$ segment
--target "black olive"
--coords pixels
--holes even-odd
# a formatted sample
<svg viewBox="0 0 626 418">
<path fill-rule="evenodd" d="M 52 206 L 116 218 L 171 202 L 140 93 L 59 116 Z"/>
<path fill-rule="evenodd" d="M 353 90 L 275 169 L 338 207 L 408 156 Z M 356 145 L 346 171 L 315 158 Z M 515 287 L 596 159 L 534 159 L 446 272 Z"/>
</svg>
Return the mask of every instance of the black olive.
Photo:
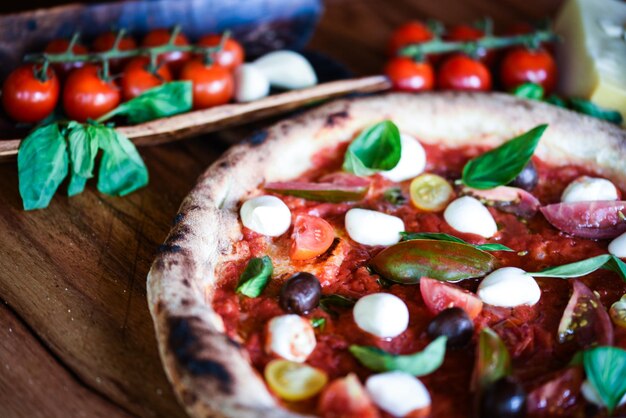
<svg viewBox="0 0 626 418">
<path fill-rule="evenodd" d="M 514 180 L 509 183 L 510 186 L 517 187 L 525 190 L 530 191 L 537 185 L 538 181 L 538 174 L 536 168 L 534 164 L 531 159 L 528 163 L 517 176 Z"/>
<path fill-rule="evenodd" d="M 309 273 L 303 272 L 299 272 L 288 279 L 282 286 L 279 299 L 280 306 L 286 311 L 298 314 L 305 314 L 314 309 L 318 306 L 321 296 L 321 286 L 317 277 Z"/>
<path fill-rule="evenodd" d="M 447 346 L 451 348 L 458 348 L 467 345 L 473 336 L 474 328 L 473 322 L 465 310 L 457 307 L 453 307 L 444 310 L 431 320 L 427 328 L 427 333 L 432 339 L 442 335 L 448 337 Z"/>
<path fill-rule="evenodd" d="M 483 391 L 480 399 L 479 410 L 479 416 L 482 418 L 523 418 L 526 414 L 526 394 L 521 384 L 516 380 L 509 376 L 505 376 L 488 385 Z"/>
</svg>

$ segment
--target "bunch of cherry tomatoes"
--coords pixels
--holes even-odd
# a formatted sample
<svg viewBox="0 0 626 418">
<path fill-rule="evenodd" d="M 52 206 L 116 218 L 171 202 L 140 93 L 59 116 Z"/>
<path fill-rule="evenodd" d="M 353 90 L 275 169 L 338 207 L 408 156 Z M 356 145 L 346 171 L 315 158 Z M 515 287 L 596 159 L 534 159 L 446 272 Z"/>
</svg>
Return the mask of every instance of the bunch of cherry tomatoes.
<svg viewBox="0 0 626 418">
<path fill-rule="evenodd" d="M 541 85 L 546 93 L 552 92 L 557 82 L 557 67 L 549 46 L 542 44 L 536 47 L 514 46 L 499 50 L 484 48 L 478 48 L 472 56 L 464 53 L 451 53 L 421 57 L 401 56 L 402 49 L 409 45 L 422 44 L 433 40 L 438 36 L 426 25 L 417 21 L 412 21 L 401 26 L 394 31 L 390 40 L 388 50 L 390 58 L 385 68 L 385 73 L 392 82 L 395 89 L 406 91 L 426 91 L 434 89 L 476 91 L 490 91 L 495 84 L 507 92 L 522 84 L 531 82 Z M 486 32 L 477 27 L 465 24 L 452 27 L 441 35 L 442 41 L 474 42 L 485 38 Z M 530 34 L 535 30 L 532 26 L 524 23 L 513 26 L 505 35 L 509 36 Z"/>
<path fill-rule="evenodd" d="M 2 92 L 2 101 L 6 113 L 17 122 L 36 123 L 49 116 L 61 101 L 64 113 L 68 118 L 82 122 L 100 117 L 116 107 L 123 101 L 129 100 L 152 88 L 175 79 L 191 81 L 193 86 L 193 108 L 200 109 L 227 103 L 232 99 L 234 91 L 233 69 L 244 62 L 244 50 L 238 42 L 227 36 L 222 43 L 222 35 L 211 34 L 200 38 L 196 45 L 204 47 L 221 47 L 212 57 L 210 64 L 203 57 L 186 50 L 174 50 L 158 55 L 155 66 L 147 56 L 113 59 L 109 63 L 110 71 L 103 71 L 103 65 L 74 60 L 47 64 L 25 64 L 14 70 L 4 81 Z M 97 37 L 91 45 L 91 52 L 99 53 L 113 50 L 116 40 L 118 51 L 136 50 L 138 46 L 134 38 L 125 34 L 118 40 L 119 33 L 107 32 Z M 48 54 L 72 53 L 81 56 L 90 52 L 83 44 L 65 39 L 56 39 L 47 45 L 44 52 Z M 173 35 L 168 29 L 157 29 L 149 32 L 141 42 L 141 47 L 148 48 L 167 45 Z M 175 33 L 173 45 L 186 47 L 190 43 L 183 33 Z"/>
</svg>

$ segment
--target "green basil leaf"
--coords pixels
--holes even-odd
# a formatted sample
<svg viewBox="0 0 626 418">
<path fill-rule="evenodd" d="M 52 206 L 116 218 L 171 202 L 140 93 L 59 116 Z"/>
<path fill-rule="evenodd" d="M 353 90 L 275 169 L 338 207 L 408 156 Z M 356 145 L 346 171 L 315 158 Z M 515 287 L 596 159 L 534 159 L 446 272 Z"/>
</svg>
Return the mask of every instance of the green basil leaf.
<svg viewBox="0 0 626 418">
<path fill-rule="evenodd" d="M 18 165 L 19 189 L 25 210 L 39 209 L 47 207 L 57 189 L 68 173 L 68 159 L 67 144 L 61 133 L 57 124 L 51 124 L 38 128 L 33 131 L 21 142 L 18 153 Z"/>
<path fill-rule="evenodd" d="M 319 305 L 321 309 L 335 317 L 339 314 L 333 307 L 350 308 L 355 305 L 356 301 L 355 299 L 340 295 L 336 294 L 332 294 L 328 295 L 322 295 Z"/>
<path fill-rule="evenodd" d="M 544 88 L 540 85 L 532 82 L 528 82 L 520 85 L 515 88 L 512 93 L 517 97 L 529 99 L 534 100 L 542 100 L 544 96 Z"/>
<path fill-rule="evenodd" d="M 176 81 L 166 83 L 148 90 L 135 98 L 123 103 L 105 115 L 98 119 L 99 123 L 108 120 L 115 116 L 125 116 L 130 124 L 136 124 L 189 111 L 192 107 L 192 83 L 189 81 Z"/>
<path fill-rule="evenodd" d="M 548 125 L 540 125 L 525 133 L 469 161 L 464 167 L 462 175 L 462 182 L 467 186 L 478 189 L 488 189 L 507 184 L 514 180 L 515 178 L 529 162 L 539 141 Z"/>
<path fill-rule="evenodd" d="M 88 179 L 77 174 L 73 172 L 70 175 L 70 181 L 68 185 L 68 196 L 71 197 L 81 193 L 84 191 L 86 184 Z"/>
<path fill-rule="evenodd" d="M 483 388 L 487 385 L 511 373 L 512 369 L 510 356 L 506 347 L 498 334 L 489 328 L 483 328 L 480 333 L 477 351 L 477 357 L 472 379 L 472 388 L 475 389 Z"/>
<path fill-rule="evenodd" d="M 371 370 L 379 372 L 396 370 L 411 374 L 415 376 L 423 376 L 431 373 L 439 368 L 443 362 L 445 357 L 447 336 L 439 336 L 422 351 L 409 355 L 394 355 L 376 347 L 366 346 L 351 345 L 349 349 L 352 355 L 362 364 Z"/>
<path fill-rule="evenodd" d="M 534 277 L 572 278 L 579 277 L 589 274 L 603 267 L 608 262 L 611 260 L 611 256 L 607 254 L 603 254 L 576 262 L 545 269 L 539 272 L 527 273 Z"/>
<path fill-rule="evenodd" d="M 481 244 L 473 245 L 478 249 L 484 251 L 501 251 L 514 252 L 516 251 L 502 244 L 496 243 L 487 243 L 485 244 Z"/>
<path fill-rule="evenodd" d="M 597 105 L 590 101 L 585 99 L 572 98 L 568 101 L 572 109 L 584 114 L 619 125 L 623 122 L 623 118 L 620 112 L 612 109 L 607 109 Z"/>
<path fill-rule="evenodd" d="M 482 251 L 505 251 L 514 252 L 514 250 L 506 246 L 497 243 L 475 244 L 470 244 L 460 238 L 444 233 L 435 233 L 427 232 L 413 233 L 401 232 L 402 241 L 425 239 L 454 242 L 470 245 Z"/>
<path fill-rule="evenodd" d="M 82 193 L 89 178 L 93 177 L 93 171 L 98 150 L 98 138 L 90 136 L 89 131 L 85 126 L 75 121 L 71 121 L 66 129 L 66 135 L 69 145 L 69 152 L 71 167 L 71 173 L 70 182 L 68 186 L 68 195 L 73 196 Z"/>
<path fill-rule="evenodd" d="M 556 95 L 553 94 L 544 99 L 544 101 L 558 107 L 563 108 L 567 108 L 567 104 L 565 100 Z"/>
<path fill-rule="evenodd" d="M 250 259 L 241 276 L 237 287 L 236 292 L 252 298 L 257 297 L 261 294 L 265 287 L 273 272 L 273 264 L 269 256 L 262 256 L 264 257 Z"/>
<path fill-rule="evenodd" d="M 394 187 L 395 188 L 390 188 L 386 190 L 383 194 L 384 199 L 388 202 L 394 205 L 402 205 L 406 203 L 407 199 L 402 192 L 400 188 Z"/>
<path fill-rule="evenodd" d="M 96 126 L 90 125 L 87 127 L 90 136 L 97 137 L 99 146 L 103 151 L 103 156 L 100 165 L 97 187 L 100 192 L 107 194 L 117 196 L 124 196 L 144 186 L 148 183 L 148 172 L 146 167 L 135 147 L 130 140 L 118 132 L 111 128 L 103 126 Z"/>
<path fill-rule="evenodd" d="M 616 347 L 604 346 L 602 347 L 596 347 L 585 351 L 583 355 L 583 363 L 587 378 L 596 391 L 611 414 L 620 401 L 626 393 L 626 359 L 626 351 Z"/>
<path fill-rule="evenodd" d="M 322 317 L 318 317 L 314 318 L 310 318 L 312 319 L 310 321 L 313 328 L 320 328 L 320 330 L 323 330 L 325 327 L 326 323 L 326 319 Z"/>
<path fill-rule="evenodd" d="M 611 254 L 611 258 L 604 264 L 603 268 L 614 272 L 618 274 L 622 280 L 626 281 L 626 264 L 619 258 Z"/>
<path fill-rule="evenodd" d="M 345 154 L 343 168 L 346 171 L 361 176 L 367 176 L 380 171 L 392 170 L 399 162 L 401 154 L 401 148 L 400 133 L 396 125 L 389 120 L 385 120 L 370 127 L 362 131 L 358 136 L 349 146 Z"/>
</svg>

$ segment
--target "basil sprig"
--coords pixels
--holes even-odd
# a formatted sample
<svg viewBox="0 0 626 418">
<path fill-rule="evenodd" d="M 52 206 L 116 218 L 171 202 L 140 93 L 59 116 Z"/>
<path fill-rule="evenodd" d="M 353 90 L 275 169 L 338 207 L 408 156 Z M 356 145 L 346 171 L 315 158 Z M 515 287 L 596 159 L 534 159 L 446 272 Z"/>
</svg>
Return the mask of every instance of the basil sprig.
<svg viewBox="0 0 626 418">
<path fill-rule="evenodd" d="M 528 82 L 530 83 L 524 83 L 516 87 L 512 92 L 512 94 L 518 97 L 523 98 L 534 100 L 542 100 L 544 96 L 544 89 L 540 84 L 534 83 Z"/>
<path fill-rule="evenodd" d="M 236 292 L 252 298 L 257 297 L 260 295 L 266 286 L 273 272 L 273 264 L 269 256 L 262 256 L 264 257 L 250 259 L 245 268 L 241 276 L 237 287 Z"/>
<path fill-rule="evenodd" d="M 401 371 L 417 376 L 423 376 L 431 373 L 440 367 L 444 360 L 446 349 L 447 336 L 439 336 L 422 351 L 409 355 L 394 355 L 376 347 L 367 346 L 351 345 L 349 349 L 353 356 L 355 356 L 359 362 L 371 370 L 379 372 L 396 370 Z"/>
<path fill-rule="evenodd" d="M 396 125 L 389 120 L 385 120 L 365 129 L 352 142 L 349 146 L 345 154 L 343 166 L 344 170 L 359 176 L 368 176 L 380 171 L 392 170 L 399 162 L 401 154 L 401 146 L 400 133 Z"/>
<path fill-rule="evenodd" d="M 482 251 L 501 251 L 514 252 L 514 250 L 504 245 L 497 243 L 475 244 L 471 244 L 457 237 L 445 233 L 423 232 L 415 233 L 401 232 L 402 241 L 417 240 L 422 239 L 455 242 L 470 245 Z"/>
<path fill-rule="evenodd" d="M 615 272 L 626 282 L 626 264 L 619 258 L 609 254 L 604 254 L 598 256 L 559 266 L 548 268 L 541 271 L 528 273 L 535 277 L 541 277 L 562 278 L 564 279 L 580 277 L 591 273 L 601 268 Z"/>
<path fill-rule="evenodd" d="M 463 169 L 462 178 L 462 182 L 467 186 L 478 189 L 489 189 L 510 183 L 522 170 L 529 162 L 539 141 L 548 125 L 540 125 L 521 135 L 506 142 L 498 147 L 491 150 L 467 162 Z"/>
<path fill-rule="evenodd" d="M 584 114 L 619 125 L 623 122 L 623 118 L 620 112 L 611 109 L 607 109 L 595 104 L 591 101 L 577 98 L 568 99 L 572 109 Z"/>
<path fill-rule="evenodd" d="M 71 121 L 67 127 L 66 134 L 69 145 L 69 152 L 71 164 L 71 173 L 70 182 L 68 188 L 68 195 L 73 196 L 82 193 L 89 178 L 93 177 L 93 171 L 96 157 L 99 147 L 98 139 L 94 131 L 95 127 L 88 125 L 83 125 L 77 122 Z"/>
<path fill-rule="evenodd" d="M 583 363 L 587 378 L 602 400 L 611 414 L 620 401 L 626 394 L 626 366 L 626 351 L 617 347 L 603 346 L 586 350 L 583 354 Z"/>
</svg>

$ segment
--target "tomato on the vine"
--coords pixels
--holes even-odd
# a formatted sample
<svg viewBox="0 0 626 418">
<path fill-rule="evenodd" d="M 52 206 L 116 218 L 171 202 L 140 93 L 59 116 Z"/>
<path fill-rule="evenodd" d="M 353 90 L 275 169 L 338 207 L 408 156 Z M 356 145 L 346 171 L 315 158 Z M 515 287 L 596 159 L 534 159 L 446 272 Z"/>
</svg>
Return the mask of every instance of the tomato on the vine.
<svg viewBox="0 0 626 418">
<path fill-rule="evenodd" d="M 240 43 L 230 37 L 225 40 L 222 50 L 215 55 L 214 62 L 219 65 L 230 70 L 232 70 L 243 63 L 245 54 L 244 50 Z M 198 41 L 198 46 L 214 47 L 220 44 L 222 37 L 221 35 L 211 34 L 203 37 Z"/>
<path fill-rule="evenodd" d="M 169 41 L 172 33 L 166 29 L 156 29 L 149 32 L 144 38 L 141 44 L 146 47 L 152 47 L 166 45 Z M 191 53 L 186 51 L 170 51 L 172 52 L 165 53 L 159 56 L 160 60 L 168 64 L 175 71 L 179 71 L 183 64 L 191 58 Z M 184 34 L 178 33 L 174 40 L 174 45 L 183 46 L 189 45 L 189 41 Z"/>
<path fill-rule="evenodd" d="M 411 21 L 397 28 L 393 33 L 389 41 L 388 50 L 389 56 L 395 56 L 400 49 L 408 44 L 425 42 L 432 39 L 433 35 L 426 25 L 418 21 Z"/>
<path fill-rule="evenodd" d="M 65 78 L 72 70 L 83 67 L 86 64 L 80 60 L 75 62 L 55 63 L 52 66 L 56 73 L 61 78 Z M 63 53 L 68 50 L 70 43 L 69 39 L 57 39 L 48 43 L 44 50 L 45 53 L 56 54 Z M 72 53 L 81 55 L 88 53 L 88 49 L 83 45 L 76 42 L 72 48 Z"/>
<path fill-rule="evenodd" d="M 33 123 L 44 119 L 52 113 L 58 100 L 59 94 L 59 82 L 53 70 L 50 67 L 46 72 L 44 81 L 37 78 L 35 71 L 42 71 L 42 69 L 37 67 L 33 64 L 27 64 L 19 67 L 10 73 L 4 82 L 2 92 L 2 100 L 4 108 L 10 117 L 19 122 Z"/>
<path fill-rule="evenodd" d="M 485 37 L 484 31 L 473 26 L 465 24 L 460 25 L 456 25 L 449 30 L 446 35 L 446 39 L 452 41 L 466 42 L 477 41 Z M 487 65 L 491 65 L 495 59 L 495 50 L 491 50 L 483 48 L 480 48 L 476 53 L 481 60 Z"/>
<path fill-rule="evenodd" d="M 227 69 L 217 65 L 205 65 L 201 60 L 195 59 L 185 63 L 180 73 L 180 80 L 190 80 L 193 84 L 193 105 L 194 109 L 202 109 L 227 103 L 232 99 L 234 91 L 234 82 L 233 75 Z"/>
<path fill-rule="evenodd" d="M 523 47 L 519 47 L 513 49 L 506 54 L 503 59 L 500 68 L 500 79 L 503 85 L 507 90 L 512 89 L 523 83 L 530 82 L 542 85 L 546 93 L 550 93 L 555 87 L 557 79 L 557 68 L 555 60 L 549 52 L 544 49 L 530 49 Z"/>
<path fill-rule="evenodd" d="M 76 70 L 71 73 L 67 79 L 63 91 L 63 105 L 66 115 L 72 119 L 83 122 L 89 119 L 95 119 L 103 115 L 116 107 L 120 102 L 120 92 L 117 86 L 111 80 L 103 80 L 100 76 L 100 67 L 93 65 L 87 65 L 82 68 Z"/>
<path fill-rule="evenodd" d="M 92 50 L 95 52 L 105 52 L 112 49 L 118 36 L 116 32 L 110 31 L 101 34 L 95 39 L 92 45 Z M 136 41 L 130 35 L 125 35 L 120 40 L 118 44 L 118 50 L 122 51 L 131 50 L 137 48 Z M 120 59 L 115 59 L 110 61 L 111 68 L 116 70 L 121 68 L 123 64 L 126 60 Z"/>
<path fill-rule="evenodd" d="M 172 76 L 168 66 L 164 64 L 158 66 L 155 72 L 151 72 L 149 67 L 150 61 L 147 57 L 136 57 L 127 64 L 122 75 L 120 82 L 122 93 L 124 100 L 129 100 L 138 96 L 148 89 L 155 87 L 172 80 Z"/>
<path fill-rule="evenodd" d="M 394 89 L 404 91 L 425 91 L 432 90 L 434 86 L 434 72 L 431 64 L 426 61 L 419 62 L 407 57 L 397 57 L 390 60 L 383 71 L 391 81 Z"/>
<path fill-rule="evenodd" d="M 487 67 L 480 61 L 463 54 L 455 54 L 445 60 L 438 70 L 438 76 L 437 80 L 439 88 L 444 89 L 472 91 L 487 91 L 491 89 L 491 75 Z"/>
</svg>

